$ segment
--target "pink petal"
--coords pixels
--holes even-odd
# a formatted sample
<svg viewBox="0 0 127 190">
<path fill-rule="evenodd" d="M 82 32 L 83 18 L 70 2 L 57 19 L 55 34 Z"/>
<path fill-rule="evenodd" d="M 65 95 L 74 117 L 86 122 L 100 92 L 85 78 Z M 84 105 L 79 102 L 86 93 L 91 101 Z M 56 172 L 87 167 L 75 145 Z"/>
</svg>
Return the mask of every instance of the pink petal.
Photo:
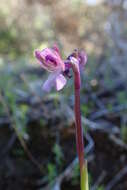
<svg viewBox="0 0 127 190">
<path fill-rule="evenodd" d="M 45 58 L 41 56 L 41 51 L 39 50 L 35 50 L 34 53 L 35 56 L 38 60 L 40 65 L 45 69 L 48 69 L 44 66 L 45 60 Z"/>
<path fill-rule="evenodd" d="M 41 62 L 43 62 L 43 60 L 40 55 L 40 50 L 36 49 L 34 52 L 34 55 L 40 62 L 42 64 Z"/>
<path fill-rule="evenodd" d="M 56 81 L 56 88 L 58 92 L 60 90 L 65 86 L 66 82 L 67 82 L 65 77 L 61 74 L 57 76 Z"/>
<path fill-rule="evenodd" d="M 54 72 L 49 75 L 48 79 L 44 82 L 43 86 L 43 90 L 47 92 L 49 92 L 53 86 L 55 86 L 56 79 L 58 76 L 60 72 L 61 71 L 56 71 L 58 72 Z"/>
<path fill-rule="evenodd" d="M 82 66 L 86 66 L 85 65 L 87 61 L 87 55 L 86 54 L 82 49 L 79 53 L 80 63 Z"/>
<path fill-rule="evenodd" d="M 54 44 L 53 46 L 53 50 L 55 50 L 60 56 L 60 52 L 58 47 L 57 44 Z"/>
</svg>

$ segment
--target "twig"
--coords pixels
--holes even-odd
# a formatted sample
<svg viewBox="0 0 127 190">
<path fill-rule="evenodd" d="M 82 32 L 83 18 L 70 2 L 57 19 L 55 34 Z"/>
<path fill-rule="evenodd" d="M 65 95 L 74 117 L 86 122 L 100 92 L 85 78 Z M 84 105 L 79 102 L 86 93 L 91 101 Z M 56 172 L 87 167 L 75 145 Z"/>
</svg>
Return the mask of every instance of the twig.
<svg viewBox="0 0 127 190">
<path fill-rule="evenodd" d="M 115 136 L 116 135 L 111 134 L 109 137 L 115 144 L 124 149 L 127 151 L 127 144 L 126 144 L 120 139 Z"/>
<path fill-rule="evenodd" d="M 117 173 L 115 177 L 111 180 L 105 188 L 105 190 L 110 190 L 121 180 L 124 176 L 125 175 L 127 174 L 127 166 L 125 167 L 118 172 L 120 173 Z"/>
<path fill-rule="evenodd" d="M 113 81 L 113 83 L 111 87 L 107 86 L 104 86 L 104 88 L 100 88 L 102 89 L 98 92 L 97 93 L 97 97 L 99 98 L 105 96 L 105 95 L 110 93 L 111 94 L 113 92 L 124 88 L 124 86 L 125 80 L 123 79 L 112 79 Z"/>
<path fill-rule="evenodd" d="M 106 109 L 101 110 L 95 113 L 91 116 L 91 119 L 96 119 L 101 117 L 107 115 L 111 114 L 116 113 L 127 110 L 127 104 L 123 104 L 125 105 L 119 105 L 114 107 L 110 110 Z"/>
<path fill-rule="evenodd" d="M 10 122 L 7 116 L 3 117 L 0 117 L 0 127 L 7 124 L 7 126 Z"/>
<path fill-rule="evenodd" d="M 110 131 L 108 130 L 109 126 L 107 129 L 107 126 L 101 125 L 84 117 L 83 115 L 82 118 L 82 123 L 90 128 L 87 129 L 94 130 L 102 130 L 106 132 L 109 132 L 113 134 L 119 134 L 120 132 L 119 128 L 116 126 L 112 125 L 112 128 L 110 127 Z M 66 112 L 70 117 L 70 118 L 74 119 L 74 114 L 71 108 L 67 105 L 65 105 L 64 109 L 66 110 L 65 114 Z M 108 124 L 110 125 L 110 123 Z"/>
<path fill-rule="evenodd" d="M 100 184 L 101 182 L 102 184 L 102 182 L 106 176 L 106 171 L 102 171 L 101 175 L 99 177 L 95 183 L 91 188 L 91 190 L 96 190 L 97 188 Z"/>
<path fill-rule="evenodd" d="M 16 135 L 17 134 L 13 133 L 7 144 L 4 148 L 1 154 L 0 159 L 4 157 L 5 157 L 5 156 L 7 153 L 12 147 L 15 142 L 16 138 Z"/>
<path fill-rule="evenodd" d="M 87 90 L 90 95 L 92 99 L 96 104 L 98 107 L 98 108 L 103 109 L 106 107 L 104 105 L 97 96 L 92 90 L 91 86 L 89 85 L 87 85 Z"/>
</svg>

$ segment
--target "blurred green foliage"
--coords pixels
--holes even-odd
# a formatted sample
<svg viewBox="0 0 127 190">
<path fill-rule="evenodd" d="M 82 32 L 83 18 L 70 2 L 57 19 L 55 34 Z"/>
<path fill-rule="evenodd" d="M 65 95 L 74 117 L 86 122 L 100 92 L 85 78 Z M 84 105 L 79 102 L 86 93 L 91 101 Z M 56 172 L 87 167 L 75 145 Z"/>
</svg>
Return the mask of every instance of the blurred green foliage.
<svg viewBox="0 0 127 190">
<path fill-rule="evenodd" d="M 55 158 L 56 164 L 60 166 L 61 165 L 62 165 L 63 155 L 60 145 L 56 144 L 55 144 L 53 148 L 53 153 L 55 154 Z"/>
<path fill-rule="evenodd" d="M 72 183 L 72 185 L 75 185 L 79 183 L 80 175 L 79 176 L 80 173 L 79 164 L 76 164 L 73 170 Z"/>
<path fill-rule="evenodd" d="M 117 97 L 119 104 L 127 104 L 127 95 L 126 91 L 121 91 L 117 93 Z"/>
<path fill-rule="evenodd" d="M 126 125 L 124 126 L 125 125 L 121 126 L 121 133 L 122 139 L 127 145 L 127 126 Z"/>
<path fill-rule="evenodd" d="M 104 186 L 100 186 L 96 189 L 99 190 L 104 190 Z"/>
<path fill-rule="evenodd" d="M 17 104 L 17 99 L 18 97 L 16 93 L 16 87 L 19 87 L 19 85 L 15 79 L 16 75 L 15 77 L 12 77 L 12 74 L 15 75 L 16 69 L 15 71 L 13 70 L 11 64 L 10 66 L 9 64 L 7 69 L 3 67 L 1 71 L 1 76 L 0 76 L 2 80 L 0 80 L 0 91 L 2 98 L 1 102 L 3 109 L 3 114 L 7 115 L 9 120 L 11 120 L 12 127 L 16 130 L 17 135 L 25 138 L 25 136 L 27 136 L 26 124 L 27 122 L 27 116 L 28 106 L 24 104 L 20 105 Z M 1 111 L 2 113 L 2 108 Z"/>
<path fill-rule="evenodd" d="M 57 171 L 56 173 L 57 169 L 56 171 L 56 165 L 51 163 L 49 163 L 48 166 L 48 175 L 47 173 L 48 177 L 48 180 L 50 185 L 52 186 L 54 178 L 57 176 Z"/>
</svg>

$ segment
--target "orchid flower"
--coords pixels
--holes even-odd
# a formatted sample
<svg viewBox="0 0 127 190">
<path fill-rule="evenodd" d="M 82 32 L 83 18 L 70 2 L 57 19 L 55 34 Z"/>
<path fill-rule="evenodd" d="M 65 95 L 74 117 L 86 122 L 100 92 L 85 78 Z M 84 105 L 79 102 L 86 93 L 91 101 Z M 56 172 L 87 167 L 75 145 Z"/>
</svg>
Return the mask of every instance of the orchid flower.
<svg viewBox="0 0 127 190">
<path fill-rule="evenodd" d="M 74 51 L 69 57 L 68 55 L 68 60 L 72 61 L 70 62 L 75 62 L 78 66 L 80 70 L 81 73 L 83 71 L 85 66 L 87 62 L 87 56 L 85 52 L 83 50 L 79 51 L 77 49 L 75 50 Z"/>
<path fill-rule="evenodd" d="M 47 79 L 43 85 L 43 89 L 48 92 L 50 91 L 53 86 L 55 86 L 58 91 L 62 89 L 66 83 L 66 79 L 63 75 L 62 72 L 66 71 L 65 70 L 65 65 L 63 61 L 60 56 L 60 54 L 58 49 L 54 44 L 54 47 L 52 48 L 45 48 L 45 49 L 41 51 L 39 50 L 35 50 L 35 55 L 39 62 L 42 67 L 43 68 L 48 71 L 50 72 L 48 79 Z"/>
<path fill-rule="evenodd" d="M 80 51 L 76 50 L 64 61 L 62 59 L 60 55 L 59 49 L 55 46 L 52 48 L 47 48 L 41 51 L 37 50 L 35 51 L 35 55 L 42 67 L 51 73 L 48 78 L 47 80 L 43 85 L 43 89 L 47 91 L 50 91 L 53 86 L 56 86 L 56 90 L 60 90 L 64 87 L 66 83 L 66 79 L 65 76 L 69 78 L 70 78 L 70 70 L 72 69 L 74 76 L 74 81 L 75 107 L 75 115 L 76 135 L 76 144 L 79 161 L 80 168 L 81 182 L 81 190 L 89 190 L 88 181 L 87 163 L 84 159 L 84 149 L 83 132 L 81 123 L 80 102 L 80 91 L 81 85 L 80 74 L 82 71 L 87 61 L 87 57 L 84 51 Z"/>
</svg>

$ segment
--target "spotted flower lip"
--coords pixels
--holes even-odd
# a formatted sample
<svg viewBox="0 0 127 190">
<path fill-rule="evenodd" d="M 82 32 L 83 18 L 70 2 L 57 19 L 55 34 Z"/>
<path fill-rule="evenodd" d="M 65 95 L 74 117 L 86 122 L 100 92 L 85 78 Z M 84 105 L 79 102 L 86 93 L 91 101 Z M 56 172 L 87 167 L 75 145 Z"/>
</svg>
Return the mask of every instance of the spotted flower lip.
<svg viewBox="0 0 127 190">
<path fill-rule="evenodd" d="M 41 51 L 39 50 L 35 50 L 35 56 L 39 61 L 40 65 L 45 69 L 50 72 L 53 72 L 57 70 L 61 70 L 63 71 L 65 70 L 65 66 L 63 61 L 60 56 L 58 48 L 55 46 L 52 48 L 46 48 Z"/>
<path fill-rule="evenodd" d="M 43 89 L 48 92 L 52 89 L 52 88 L 54 85 L 57 91 L 58 91 L 62 89 L 65 85 L 66 83 L 66 79 L 63 75 L 62 73 L 65 71 L 65 66 L 64 62 L 61 57 L 60 54 L 58 47 L 55 45 L 54 44 L 53 48 L 46 48 L 41 51 L 39 50 L 35 50 L 35 53 L 34 51 L 35 56 L 38 60 L 42 68 L 50 72 L 50 74 L 48 78 L 44 83 L 43 85 Z"/>
</svg>

